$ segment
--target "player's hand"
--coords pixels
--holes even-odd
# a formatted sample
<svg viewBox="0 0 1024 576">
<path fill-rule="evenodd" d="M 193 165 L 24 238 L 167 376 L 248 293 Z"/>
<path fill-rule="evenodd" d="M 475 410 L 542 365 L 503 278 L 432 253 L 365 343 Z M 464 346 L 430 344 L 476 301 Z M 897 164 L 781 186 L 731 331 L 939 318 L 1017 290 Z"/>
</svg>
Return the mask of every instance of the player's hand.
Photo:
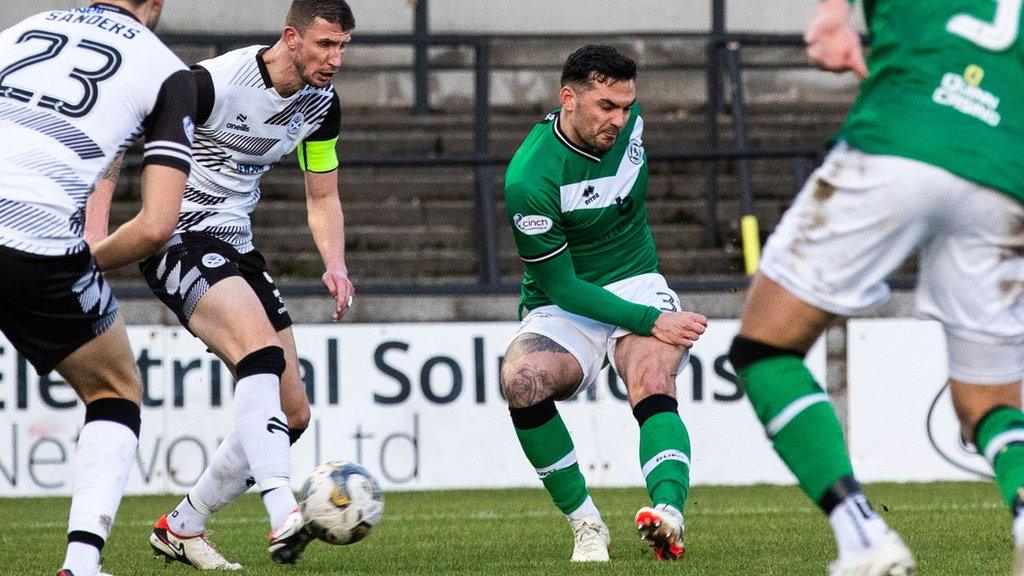
<svg viewBox="0 0 1024 576">
<path fill-rule="evenodd" d="M 859 35 L 848 22 L 850 6 L 847 0 L 825 0 L 819 4 L 817 13 L 810 24 L 804 37 L 807 47 L 807 53 L 811 60 L 820 68 L 828 71 L 839 72 L 853 71 L 860 79 L 867 78 L 868 72 Z"/>
<path fill-rule="evenodd" d="M 652 328 L 652 336 L 663 342 L 675 346 L 681 346 L 689 350 L 705 331 L 708 323 L 707 318 L 697 313 L 681 311 L 683 312 L 664 312 L 659 315 Z"/>
<path fill-rule="evenodd" d="M 322 276 L 322 282 L 334 298 L 335 305 L 332 317 L 332 322 L 338 322 L 344 317 L 351 305 L 355 292 L 354 286 L 348 277 L 346 273 L 336 270 L 328 270 Z"/>
</svg>

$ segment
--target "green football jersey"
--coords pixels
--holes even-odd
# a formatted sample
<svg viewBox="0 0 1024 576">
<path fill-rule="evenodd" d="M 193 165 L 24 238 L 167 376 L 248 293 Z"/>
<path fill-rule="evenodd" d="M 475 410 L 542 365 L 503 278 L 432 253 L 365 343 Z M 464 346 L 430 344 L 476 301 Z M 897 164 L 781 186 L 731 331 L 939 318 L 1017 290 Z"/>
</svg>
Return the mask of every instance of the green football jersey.
<svg viewBox="0 0 1024 576">
<path fill-rule="evenodd" d="M 601 286 L 637 275 L 659 271 L 652 233 L 647 221 L 646 196 L 648 180 L 647 158 L 643 146 L 643 123 L 638 106 L 634 105 L 630 117 L 611 150 L 599 157 L 579 148 L 565 137 L 558 125 L 559 111 L 553 112 L 533 128 L 513 158 L 506 173 L 505 188 L 506 209 L 520 257 L 528 265 L 522 285 L 522 305 L 529 309 L 553 303 L 529 270 L 530 264 L 544 262 L 568 252 L 576 274 L 581 280 Z"/>
<path fill-rule="evenodd" d="M 868 61 L 869 74 L 838 138 L 865 152 L 905 157 L 925 162 L 1024 201 L 1024 170 L 1020 169 L 1024 144 L 1024 43 L 1020 40 L 1022 0 L 865 0 L 864 8 L 871 37 L 871 50 Z"/>
</svg>

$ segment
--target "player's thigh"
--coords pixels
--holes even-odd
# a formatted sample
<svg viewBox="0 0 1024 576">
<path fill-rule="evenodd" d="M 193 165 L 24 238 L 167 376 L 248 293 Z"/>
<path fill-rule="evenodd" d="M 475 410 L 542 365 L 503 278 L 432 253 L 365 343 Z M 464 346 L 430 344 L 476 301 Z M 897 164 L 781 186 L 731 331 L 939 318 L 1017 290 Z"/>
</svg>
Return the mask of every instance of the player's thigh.
<svg viewBox="0 0 1024 576">
<path fill-rule="evenodd" d="M 884 280 L 930 232 L 932 217 L 952 197 L 942 186 L 945 172 L 933 166 L 903 158 L 867 154 L 839 145 L 812 175 L 767 242 L 759 271 L 791 295 L 813 307 L 843 316 L 855 315 L 887 299 L 890 293 Z M 759 301 L 751 312 L 770 314 Z"/>
<path fill-rule="evenodd" d="M 501 369 L 501 384 L 504 395 L 510 406 L 517 408 L 528 407 L 550 398 L 563 399 L 572 395 L 580 386 L 584 378 L 584 373 L 579 361 L 568 349 L 547 336 L 536 333 L 526 332 L 518 335 L 508 347 Z"/>
<path fill-rule="evenodd" d="M 961 382 L 996 385 L 1020 381 L 1024 375 L 1024 207 L 1017 201 L 997 192 L 965 182 L 963 201 L 946 214 L 939 233 L 923 248 L 916 296 L 919 315 L 942 322 L 946 335 L 950 378 Z"/>
<path fill-rule="evenodd" d="M 804 352 L 808 351 L 821 334 L 835 321 L 836 315 L 804 301 L 770 278 L 758 272 L 755 277 L 748 292 L 747 302 L 741 317 L 740 336 L 779 348 Z"/>
<path fill-rule="evenodd" d="M 261 303 L 245 279 L 239 276 L 233 276 L 224 279 L 209 288 L 197 304 L 189 320 L 189 329 L 220 356 L 234 365 L 251 353 L 269 346 L 281 346 L 280 340 L 265 312 Z"/>
<path fill-rule="evenodd" d="M 305 429 L 308 425 L 310 414 L 309 403 L 304 382 L 302 381 L 296 345 L 292 328 L 288 327 L 277 333 L 285 356 L 286 366 L 281 378 L 281 406 L 287 417 L 289 426 L 294 429 Z"/>
<path fill-rule="evenodd" d="M 161 251 L 143 262 L 140 268 L 147 283 L 156 296 L 178 317 L 179 321 L 229 365 L 234 366 L 248 354 L 267 346 L 280 346 L 275 329 L 269 320 L 261 300 L 243 274 L 244 258 L 233 246 L 206 233 L 184 233 L 173 237 Z"/>
<path fill-rule="evenodd" d="M 122 318 L 117 318 L 109 328 L 76 350 L 58 364 L 56 370 L 75 390 L 86 404 L 102 398 L 125 398 L 138 404 L 141 400 L 141 383 L 139 370 L 132 352 Z"/>
<path fill-rule="evenodd" d="M 952 379 L 949 382 L 951 394 L 956 414 L 961 425 L 961 431 L 966 439 L 973 441 L 977 425 L 982 418 L 994 409 L 1003 406 L 1022 407 L 1021 381 L 998 384 L 975 384 Z"/>
<path fill-rule="evenodd" d="M 676 376 L 685 364 L 688 352 L 684 347 L 668 345 L 655 338 L 629 334 L 617 339 L 614 348 L 614 364 L 617 372 L 626 384 L 630 405 L 634 406 L 649 396 L 658 395 L 668 395 L 674 397 L 676 393 L 675 380 Z"/>
</svg>

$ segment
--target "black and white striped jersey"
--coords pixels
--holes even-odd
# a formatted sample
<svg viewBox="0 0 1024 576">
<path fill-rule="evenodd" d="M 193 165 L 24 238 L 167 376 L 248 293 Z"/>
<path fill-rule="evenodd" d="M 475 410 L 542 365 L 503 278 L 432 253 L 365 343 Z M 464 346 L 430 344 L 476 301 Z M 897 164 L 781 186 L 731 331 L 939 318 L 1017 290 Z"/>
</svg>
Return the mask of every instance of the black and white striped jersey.
<svg viewBox="0 0 1024 576">
<path fill-rule="evenodd" d="M 163 164 L 188 172 L 196 93 L 193 79 L 186 66 L 149 30 L 130 13 L 112 5 L 98 4 L 86 8 L 39 13 L 0 33 L 0 245 L 33 254 L 56 255 L 76 253 L 86 247 L 82 239 L 85 203 L 98 178 L 118 153 L 140 136 L 145 135 L 145 163 Z"/>
<path fill-rule="evenodd" d="M 193 68 L 198 90 L 197 126 L 193 150 L 192 168 L 184 196 L 177 232 L 202 231 L 229 243 L 242 253 L 253 250 L 250 215 L 260 197 L 260 177 L 304 141 L 327 141 L 338 137 L 340 117 L 340 101 L 333 87 L 318 88 L 308 85 L 289 97 L 282 97 L 274 87 L 262 55 L 268 48 L 263 46 L 251 46 L 199 63 Z"/>
</svg>

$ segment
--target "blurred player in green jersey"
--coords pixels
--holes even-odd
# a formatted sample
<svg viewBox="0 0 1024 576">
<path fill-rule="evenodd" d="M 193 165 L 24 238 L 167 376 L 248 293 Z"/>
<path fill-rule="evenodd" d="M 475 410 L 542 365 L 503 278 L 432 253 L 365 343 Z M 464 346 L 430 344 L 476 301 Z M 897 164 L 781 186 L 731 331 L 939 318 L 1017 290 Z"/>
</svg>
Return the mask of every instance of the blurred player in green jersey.
<svg viewBox="0 0 1024 576">
<path fill-rule="evenodd" d="M 559 509 L 567 515 L 576 537 L 572 561 L 608 561 L 609 532 L 587 491 L 571 438 L 554 404 L 593 383 L 607 360 L 626 382 L 630 404 L 640 427 L 640 464 L 653 505 L 639 509 L 635 520 L 642 537 L 650 541 L 658 559 L 677 559 L 683 552 L 683 511 L 689 487 L 690 441 L 675 399 L 675 375 L 686 365 L 688 350 L 704 331 L 707 320 L 701 315 L 683 311 L 678 298 L 660 274 L 645 203 L 648 182 L 647 159 L 643 146 L 643 121 L 636 101 L 636 64 L 611 47 L 590 45 L 570 55 L 563 70 L 559 109 L 535 126 L 513 158 L 506 175 L 505 200 L 517 247 L 526 269 L 522 287 L 521 309 L 526 313 L 520 330 L 508 349 L 500 378 L 519 442 Z"/>
<path fill-rule="evenodd" d="M 906 575 L 915 571 L 915 560 L 901 540 L 871 508 L 855 480 L 839 422 L 829 400 L 802 361 L 810 346 L 836 318 L 854 315 L 888 298 L 885 278 L 915 249 L 920 249 L 920 271 L 916 297 L 920 315 L 942 322 L 947 342 L 950 389 L 963 432 L 993 464 L 998 485 L 1015 516 L 1014 533 L 1019 550 L 1024 538 L 1024 415 L 1021 411 L 1021 382 L 1024 371 L 1024 217 L 1024 172 L 1019 165 L 1024 143 L 1024 46 L 1019 38 L 1022 0 L 865 0 L 864 8 L 872 40 L 870 56 L 865 65 L 858 34 L 848 24 L 851 7 L 847 0 L 822 1 L 806 35 L 809 56 L 825 70 L 852 71 L 864 78 L 858 98 L 825 163 L 814 173 L 769 240 L 730 357 L 777 452 L 794 473 L 803 491 L 825 511 L 836 535 L 838 554 L 829 574 L 848 576 Z"/>
</svg>

